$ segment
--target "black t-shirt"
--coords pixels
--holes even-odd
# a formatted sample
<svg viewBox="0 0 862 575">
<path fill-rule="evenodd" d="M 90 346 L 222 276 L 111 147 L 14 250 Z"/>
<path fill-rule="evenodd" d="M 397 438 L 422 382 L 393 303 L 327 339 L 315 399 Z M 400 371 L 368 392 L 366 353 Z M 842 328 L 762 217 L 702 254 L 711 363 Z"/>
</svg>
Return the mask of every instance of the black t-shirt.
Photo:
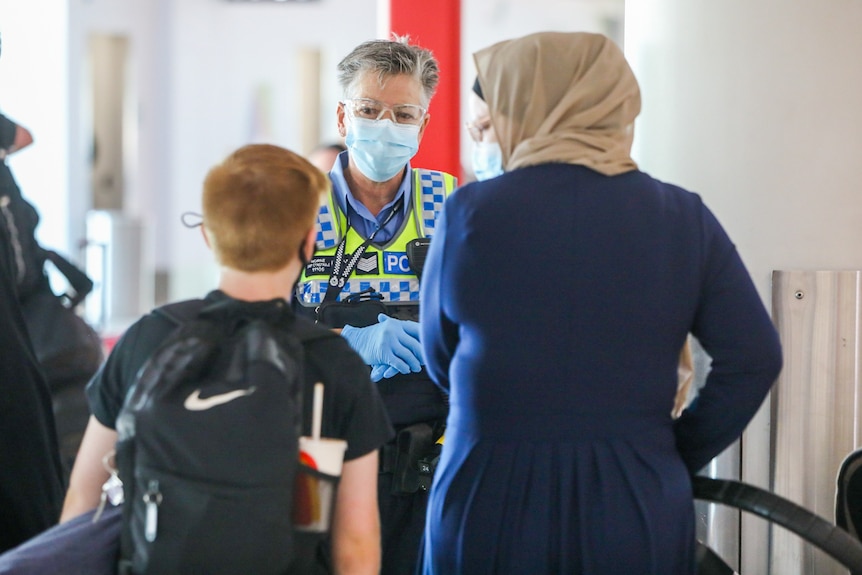
<svg viewBox="0 0 862 575">
<path fill-rule="evenodd" d="M 355 459 L 378 448 L 393 436 L 393 430 L 378 392 L 370 380 L 368 368 L 342 337 L 332 337 L 305 342 L 304 435 L 310 435 L 314 382 L 325 383 L 321 436 L 345 439 L 348 445 L 344 460 Z M 139 320 L 126 331 L 102 367 L 86 387 L 91 411 L 98 421 L 114 430 L 117 416 L 140 368 L 166 338 L 177 328 L 176 324 L 162 314 L 152 312 Z M 289 305 L 275 305 L 280 300 L 274 300 L 273 313 L 294 315 Z M 229 298 L 223 292 L 213 291 L 203 300 L 209 303 Z M 296 321 L 309 321 L 297 317 Z"/>
</svg>

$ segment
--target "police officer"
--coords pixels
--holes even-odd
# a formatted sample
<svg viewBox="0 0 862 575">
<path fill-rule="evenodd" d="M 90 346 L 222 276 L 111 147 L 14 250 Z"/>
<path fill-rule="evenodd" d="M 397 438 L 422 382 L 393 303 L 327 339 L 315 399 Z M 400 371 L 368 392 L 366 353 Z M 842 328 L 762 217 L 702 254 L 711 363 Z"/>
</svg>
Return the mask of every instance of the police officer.
<svg viewBox="0 0 862 575">
<path fill-rule="evenodd" d="M 338 79 L 344 96 L 337 108 L 338 129 L 348 149 L 340 154 L 330 174 L 333 192 L 318 212 L 317 247 L 297 286 L 296 307 L 340 332 L 368 364 L 397 432 L 396 439 L 381 450 L 378 487 L 383 555 L 382 575 L 409 573 L 414 571 L 424 522 L 428 488 L 448 408 L 447 399 L 426 375 L 419 337 L 419 279 L 424 253 L 444 199 L 457 186 L 456 178 L 443 172 L 413 168 L 409 161 L 415 155 L 430 118 L 428 108 L 438 82 L 438 65 L 431 52 L 409 43 L 406 37 L 363 42 L 338 64 Z"/>
</svg>

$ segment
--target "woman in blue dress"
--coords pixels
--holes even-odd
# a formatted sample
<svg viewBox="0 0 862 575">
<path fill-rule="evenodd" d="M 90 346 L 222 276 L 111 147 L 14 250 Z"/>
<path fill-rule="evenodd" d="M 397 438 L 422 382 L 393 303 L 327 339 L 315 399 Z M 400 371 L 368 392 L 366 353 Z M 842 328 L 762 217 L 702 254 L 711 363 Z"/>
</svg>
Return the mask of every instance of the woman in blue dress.
<svg viewBox="0 0 862 575">
<path fill-rule="evenodd" d="M 487 116 L 473 122 L 473 136 L 498 141 L 482 148 L 481 175 L 492 176 L 495 153 L 504 174 L 463 186 L 448 199 L 423 271 L 422 341 L 429 373 L 451 395 L 446 437 L 429 504 L 422 567 L 424 574 L 486 574 L 687 575 L 695 572 L 695 519 L 690 477 L 736 439 L 758 409 L 781 368 L 781 351 L 776 331 L 732 242 L 699 196 L 641 173 L 630 156 L 633 123 L 640 109 L 639 86 L 620 49 L 606 37 L 596 34 L 547 32 L 502 42 L 475 53 L 478 81 Z M 711 371 L 695 402 L 676 419 L 672 417 L 679 353 L 691 332 L 712 358 Z"/>
</svg>

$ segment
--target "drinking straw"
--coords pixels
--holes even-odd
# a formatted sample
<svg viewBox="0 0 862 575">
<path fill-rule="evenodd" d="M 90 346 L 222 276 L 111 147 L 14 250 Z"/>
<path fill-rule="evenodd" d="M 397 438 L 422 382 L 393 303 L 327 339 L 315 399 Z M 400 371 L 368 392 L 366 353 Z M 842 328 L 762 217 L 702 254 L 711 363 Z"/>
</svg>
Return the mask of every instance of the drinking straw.
<svg viewBox="0 0 862 575">
<path fill-rule="evenodd" d="M 320 439 L 321 430 L 322 414 L 323 393 L 324 387 L 323 383 L 319 382 L 314 384 L 313 406 L 313 410 L 312 433 L 313 439 L 317 440 Z"/>
</svg>

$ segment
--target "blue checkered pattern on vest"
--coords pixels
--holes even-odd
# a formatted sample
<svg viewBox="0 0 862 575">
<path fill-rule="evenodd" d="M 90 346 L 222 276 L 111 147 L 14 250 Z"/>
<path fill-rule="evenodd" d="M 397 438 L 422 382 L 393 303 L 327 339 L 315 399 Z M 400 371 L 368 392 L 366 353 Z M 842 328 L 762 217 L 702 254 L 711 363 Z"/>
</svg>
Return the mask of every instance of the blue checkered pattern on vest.
<svg viewBox="0 0 862 575">
<path fill-rule="evenodd" d="M 420 170 L 420 180 L 422 192 L 421 196 L 422 200 L 421 212 L 421 216 L 426 236 L 431 237 L 435 228 L 436 218 L 442 207 L 446 196 L 445 189 L 444 174 L 440 172 Z"/>
<path fill-rule="evenodd" d="M 415 279 L 402 280 L 372 279 L 370 280 L 353 280 L 347 281 L 340 295 L 341 299 L 355 293 L 372 288 L 384 296 L 384 302 L 419 302 L 419 282 Z M 322 280 L 313 280 L 300 285 L 299 298 L 305 305 L 322 303 L 329 282 Z"/>
<path fill-rule="evenodd" d="M 325 203 L 320 208 L 317 218 L 317 228 L 316 245 L 317 249 L 327 249 L 333 247 L 337 244 L 338 240 L 334 224 L 334 216 L 331 212 L 329 204 Z"/>
</svg>

